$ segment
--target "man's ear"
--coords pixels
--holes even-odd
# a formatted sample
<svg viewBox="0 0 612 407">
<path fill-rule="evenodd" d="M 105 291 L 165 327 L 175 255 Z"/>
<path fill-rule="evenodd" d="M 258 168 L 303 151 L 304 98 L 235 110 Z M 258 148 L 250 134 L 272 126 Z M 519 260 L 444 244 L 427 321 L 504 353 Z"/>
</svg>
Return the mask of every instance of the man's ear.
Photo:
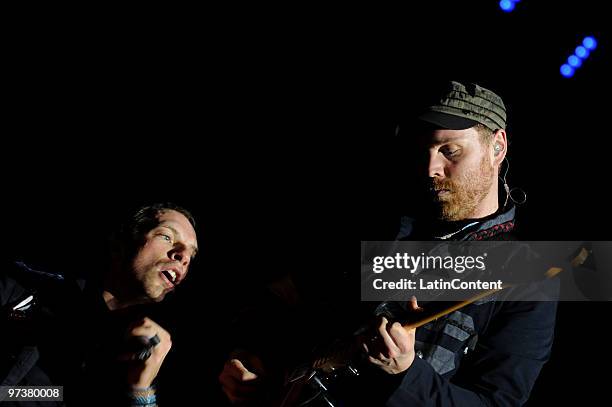
<svg viewBox="0 0 612 407">
<path fill-rule="evenodd" d="M 496 167 L 500 166 L 506 156 L 508 144 L 507 143 L 507 135 L 505 130 L 501 129 L 495 132 L 493 136 L 493 162 Z"/>
</svg>

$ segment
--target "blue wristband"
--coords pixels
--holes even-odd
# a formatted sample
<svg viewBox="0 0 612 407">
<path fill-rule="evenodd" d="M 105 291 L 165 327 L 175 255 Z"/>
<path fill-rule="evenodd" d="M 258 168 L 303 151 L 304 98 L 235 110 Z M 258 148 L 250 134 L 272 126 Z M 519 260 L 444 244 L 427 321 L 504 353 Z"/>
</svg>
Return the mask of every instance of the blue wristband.
<svg viewBox="0 0 612 407">
<path fill-rule="evenodd" d="M 152 386 L 144 388 L 133 388 L 128 394 L 129 401 L 131 406 L 146 407 L 155 407 L 156 403 L 155 388 Z"/>
</svg>

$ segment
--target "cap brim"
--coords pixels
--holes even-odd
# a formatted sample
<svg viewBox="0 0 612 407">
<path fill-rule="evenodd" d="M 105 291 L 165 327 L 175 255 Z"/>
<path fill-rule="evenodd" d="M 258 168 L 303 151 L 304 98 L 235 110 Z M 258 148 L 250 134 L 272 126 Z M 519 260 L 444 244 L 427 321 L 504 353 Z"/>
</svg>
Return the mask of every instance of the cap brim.
<svg viewBox="0 0 612 407">
<path fill-rule="evenodd" d="M 460 130 L 467 129 L 473 127 L 478 124 L 478 122 L 462 117 L 440 112 L 432 111 L 428 111 L 419 116 L 418 119 L 440 127 L 440 128 L 454 130 Z"/>
</svg>

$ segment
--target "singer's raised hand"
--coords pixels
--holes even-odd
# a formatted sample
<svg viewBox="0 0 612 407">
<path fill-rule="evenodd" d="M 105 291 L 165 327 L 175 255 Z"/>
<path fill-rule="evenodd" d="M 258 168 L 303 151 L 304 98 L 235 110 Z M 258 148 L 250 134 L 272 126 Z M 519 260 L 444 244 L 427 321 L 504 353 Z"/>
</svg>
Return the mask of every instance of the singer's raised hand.
<svg viewBox="0 0 612 407">
<path fill-rule="evenodd" d="M 127 334 L 128 340 L 133 337 L 145 336 L 144 337 L 151 338 L 157 335 L 159 339 L 159 343 L 151 348 L 151 355 L 144 361 L 138 359 L 133 355 L 129 355 L 127 374 L 127 384 L 135 388 L 143 388 L 150 387 L 153 381 L 157 375 L 162 364 L 172 345 L 170 334 L 165 329 L 149 318 L 145 317 L 129 326 Z"/>
</svg>

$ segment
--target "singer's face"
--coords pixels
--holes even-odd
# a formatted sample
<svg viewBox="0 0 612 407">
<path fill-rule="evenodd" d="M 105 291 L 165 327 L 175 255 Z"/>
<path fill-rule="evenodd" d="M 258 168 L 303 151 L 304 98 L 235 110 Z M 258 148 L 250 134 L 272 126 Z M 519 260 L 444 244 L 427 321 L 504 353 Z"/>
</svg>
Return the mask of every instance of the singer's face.
<svg viewBox="0 0 612 407">
<path fill-rule="evenodd" d="M 147 301 L 161 301 L 167 293 L 173 290 L 176 285 L 180 284 L 187 274 L 190 263 L 197 250 L 197 241 L 195 231 L 188 219 L 182 213 L 172 210 L 166 210 L 158 215 L 159 224 L 146 234 L 144 243 L 135 256 L 131 264 L 132 273 L 137 281 L 141 291 L 138 296 Z"/>
<path fill-rule="evenodd" d="M 494 199 L 497 205 L 496 178 L 497 174 L 487 148 L 482 142 L 479 133 L 473 128 L 462 130 L 455 130 L 437 129 L 421 135 L 419 139 L 421 159 L 421 170 L 427 171 L 428 185 L 431 196 L 431 202 L 435 207 L 438 218 L 445 220 L 459 220 L 486 216 L 483 211 L 483 207 L 490 204 Z"/>
</svg>

